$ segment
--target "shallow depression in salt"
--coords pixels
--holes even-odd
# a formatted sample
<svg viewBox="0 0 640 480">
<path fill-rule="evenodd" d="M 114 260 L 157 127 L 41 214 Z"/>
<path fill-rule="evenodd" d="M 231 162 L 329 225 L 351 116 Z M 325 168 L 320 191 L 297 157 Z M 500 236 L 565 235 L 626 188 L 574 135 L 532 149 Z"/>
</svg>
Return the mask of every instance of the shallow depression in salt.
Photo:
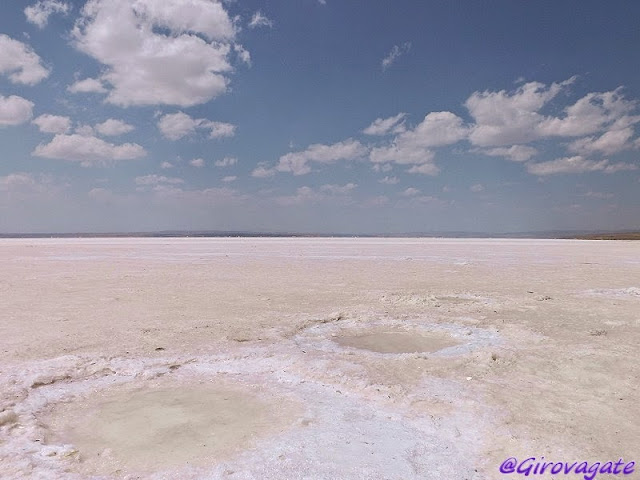
<svg viewBox="0 0 640 480">
<path fill-rule="evenodd" d="M 181 383 L 162 381 L 147 382 L 141 386 L 137 384 L 96 392 L 81 400 L 59 404 L 43 419 L 51 432 L 48 440 L 53 443 L 73 444 L 78 451 L 80 460 L 107 474 L 114 469 L 130 468 L 147 470 L 162 467 L 211 463 L 250 446 L 259 437 L 287 424 L 287 402 L 280 399 L 277 404 L 260 399 L 249 388 L 215 379 L 208 381 Z"/>
<path fill-rule="evenodd" d="M 418 353 L 435 352 L 442 349 L 456 345 L 459 343 L 447 334 L 436 332 L 431 332 L 427 334 L 423 334 L 403 331 L 380 331 L 376 332 L 340 336 L 335 338 L 335 342 L 343 346 L 366 350 L 381 353 L 393 353 L 397 354 L 406 353 Z"/>
<path fill-rule="evenodd" d="M 0 457 L 5 459 L 7 478 L 26 478 L 75 480 L 88 478 L 123 479 L 188 479 L 377 478 L 394 479 L 479 478 L 474 471 L 475 454 L 485 429 L 491 424 L 491 411 L 470 412 L 459 407 L 470 399 L 464 382 L 423 378 L 409 391 L 400 393 L 396 386 L 373 382 L 356 363 L 337 359 L 328 364 L 325 355 L 309 356 L 287 341 L 266 347 L 239 346 L 232 354 L 192 357 L 166 357 L 130 359 L 69 356 L 33 364 L 28 371 L 15 370 L 9 377 L 7 396 L 16 400 L 2 407 L 13 414 L 3 429 Z"/>
</svg>

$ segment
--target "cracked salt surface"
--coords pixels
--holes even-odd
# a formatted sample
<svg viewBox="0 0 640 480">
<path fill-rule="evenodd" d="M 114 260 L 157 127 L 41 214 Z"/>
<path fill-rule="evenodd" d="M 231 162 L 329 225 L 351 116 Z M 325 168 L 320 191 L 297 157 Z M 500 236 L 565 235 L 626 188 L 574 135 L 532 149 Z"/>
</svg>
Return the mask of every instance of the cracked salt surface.
<svg viewBox="0 0 640 480">
<path fill-rule="evenodd" d="M 7 478 L 52 479 L 111 478 L 180 479 L 271 479 L 294 478 L 323 479 L 403 479 L 480 478 L 476 472 L 486 432 L 492 426 L 492 411 L 479 403 L 465 382 L 424 377 L 401 399 L 391 399 L 392 387 L 372 383 L 359 367 L 343 360 L 331 363 L 332 372 L 325 372 L 328 355 L 309 356 L 300 347 L 306 345 L 335 351 L 350 352 L 333 341 L 330 333 L 352 326 L 348 321 L 309 327 L 293 338 L 268 347 L 239 346 L 230 354 L 189 358 L 89 358 L 70 356 L 14 368 L 5 375 L 3 412 L 4 424 L 0 428 L 0 463 Z M 486 345 L 499 341 L 494 333 L 454 326 L 424 326 L 420 327 L 466 341 L 433 354 L 454 355 L 469 351 L 475 344 Z M 211 430 L 218 447 L 207 448 L 200 445 Z M 207 414 L 206 402 L 218 408 L 216 412 Z M 368 327 L 394 324 L 381 319 Z M 179 442 L 168 441 L 178 432 L 181 436 Z M 202 454 L 194 456 L 195 441 Z M 407 355 L 381 354 L 401 358 Z M 382 355 L 364 351 L 362 355 Z"/>
</svg>

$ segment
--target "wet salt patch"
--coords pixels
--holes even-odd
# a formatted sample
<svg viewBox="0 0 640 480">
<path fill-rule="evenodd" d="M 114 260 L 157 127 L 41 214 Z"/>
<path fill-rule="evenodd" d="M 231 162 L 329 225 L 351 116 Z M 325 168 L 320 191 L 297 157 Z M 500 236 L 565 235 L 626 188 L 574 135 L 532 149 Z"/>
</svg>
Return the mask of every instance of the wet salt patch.
<svg viewBox="0 0 640 480">
<path fill-rule="evenodd" d="M 213 382 L 178 384 L 174 381 L 133 389 L 111 389 L 103 395 L 91 395 L 84 402 L 64 404 L 50 415 L 49 429 L 55 432 L 53 439 L 71 441 L 85 462 L 100 461 L 105 451 L 122 468 L 156 469 L 173 465 L 206 463 L 239 449 L 248 447 L 255 438 L 287 425 L 288 410 L 282 399 L 273 399 L 268 403 L 261 400 L 249 389 L 225 382 L 218 378 Z"/>
<path fill-rule="evenodd" d="M 348 347 L 367 350 L 379 353 L 430 353 L 459 344 L 449 336 L 439 333 L 431 333 L 427 334 L 414 332 L 392 331 L 377 332 L 354 334 L 346 334 L 336 337 L 334 341 L 344 347 Z"/>
<path fill-rule="evenodd" d="M 204 380 L 224 376 L 226 380 L 260 392 L 264 400 L 283 398 L 302 406 L 299 412 L 290 416 L 290 425 L 256 440 L 252 447 L 243 448 L 234 458 L 210 458 L 210 467 L 196 467 L 187 465 L 157 466 L 156 472 L 131 473 L 131 478 L 156 479 L 194 479 L 243 478 L 247 479 L 326 478 L 383 478 L 396 479 L 475 478 L 473 469 L 479 462 L 476 456 L 482 446 L 483 431 L 490 429 L 490 420 L 469 412 L 464 403 L 466 385 L 451 381 L 439 390 L 431 384 L 413 388 L 411 396 L 394 403 L 388 400 L 383 386 L 374 389 L 346 360 L 337 363 L 321 357 L 311 358 L 285 342 L 265 348 L 238 347 L 229 355 L 222 354 L 192 358 L 91 359 L 71 356 L 18 368 L 0 381 L 0 391 L 19 394 L 13 407 L 18 417 L 18 423 L 0 428 L 0 465 L 10 478 L 74 479 L 87 478 L 91 472 L 88 465 L 80 462 L 79 446 L 62 439 L 54 439 L 42 419 L 65 403 L 70 406 L 121 388 L 137 389 L 156 381 L 176 377 L 186 390 Z M 441 418 L 435 423 L 428 411 L 418 416 L 410 407 L 411 402 L 427 400 L 435 394 L 449 400 L 452 414 Z M 49 379 L 53 382 L 34 387 L 34 378 Z M 319 374 L 331 366 L 338 369 L 329 376 Z M 23 371 L 30 373 L 31 378 L 20 377 Z M 130 470 L 130 466 L 122 470 L 124 475 Z"/>
<path fill-rule="evenodd" d="M 613 289 L 593 289 L 582 292 L 583 295 L 594 296 L 602 296 L 620 298 L 633 298 L 640 299 L 640 288 L 636 287 L 627 287 L 629 288 Z"/>
<path fill-rule="evenodd" d="M 327 352 L 342 353 L 356 350 L 366 355 L 412 355 L 416 353 L 426 353 L 437 356 L 448 356 L 463 355 L 480 348 L 498 345 L 502 342 L 500 335 L 495 331 L 473 327 L 465 327 L 453 324 L 438 324 L 418 319 L 401 321 L 383 317 L 363 323 L 357 319 L 346 319 L 335 322 L 314 325 L 301 332 L 295 339 L 300 349 L 315 349 Z M 358 338 L 363 339 L 359 343 Z"/>
</svg>

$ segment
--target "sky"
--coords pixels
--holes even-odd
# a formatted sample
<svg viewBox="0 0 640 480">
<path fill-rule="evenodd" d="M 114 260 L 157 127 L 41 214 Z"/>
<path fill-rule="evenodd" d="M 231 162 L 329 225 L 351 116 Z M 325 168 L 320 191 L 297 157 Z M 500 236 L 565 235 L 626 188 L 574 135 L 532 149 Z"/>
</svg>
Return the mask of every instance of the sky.
<svg viewBox="0 0 640 480">
<path fill-rule="evenodd" d="M 89 232 L 128 232 L 184 230 L 323 233 L 514 232 L 557 230 L 640 230 L 640 28 L 640 2 L 490 0 L 457 2 L 398 0 L 17 0 L 0 4 L 0 233 Z"/>
</svg>

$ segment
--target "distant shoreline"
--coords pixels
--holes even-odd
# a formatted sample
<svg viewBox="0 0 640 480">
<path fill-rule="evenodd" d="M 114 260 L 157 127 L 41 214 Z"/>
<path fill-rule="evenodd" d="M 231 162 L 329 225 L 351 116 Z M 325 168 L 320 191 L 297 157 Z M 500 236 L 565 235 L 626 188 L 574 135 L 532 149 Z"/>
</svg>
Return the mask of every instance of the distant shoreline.
<svg viewBox="0 0 640 480">
<path fill-rule="evenodd" d="M 101 233 L 84 232 L 70 233 L 0 233 L 0 239 L 77 238 L 229 238 L 315 238 L 434 238 L 484 238 L 507 239 L 568 239 L 591 240 L 640 240 L 640 231 L 600 232 L 576 232 L 560 231 L 538 232 L 492 233 L 462 232 L 403 233 L 395 234 L 362 234 L 354 233 L 350 234 L 340 233 L 291 233 L 247 232 L 161 231 L 159 232 L 123 232 Z"/>
</svg>

